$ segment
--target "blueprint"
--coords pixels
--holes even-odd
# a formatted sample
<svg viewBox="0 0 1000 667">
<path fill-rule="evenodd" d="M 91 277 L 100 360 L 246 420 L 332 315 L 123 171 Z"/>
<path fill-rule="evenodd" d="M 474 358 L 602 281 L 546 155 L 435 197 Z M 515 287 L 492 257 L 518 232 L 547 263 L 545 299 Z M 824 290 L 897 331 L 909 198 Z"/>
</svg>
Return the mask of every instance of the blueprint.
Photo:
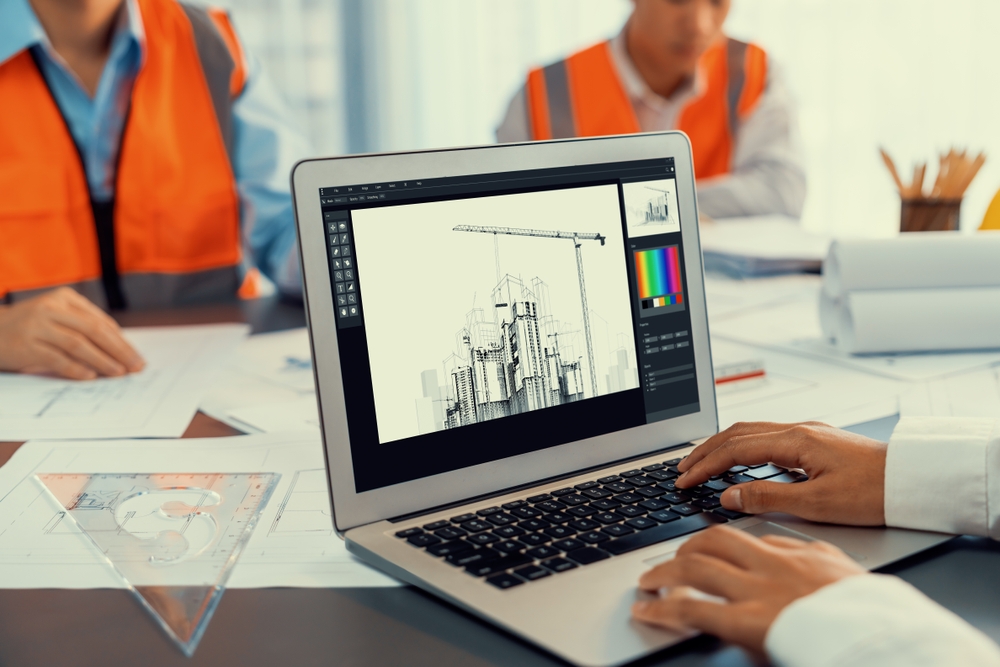
<svg viewBox="0 0 1000 667">
<path fill-rule="evenodd" d="M 34 476 L 38 474 L 76 473 L 278 473 L 281 477 L 229 579 L 229 588 L 288 587 L 358 587 L 399 585 L 395 580 L 361 563 L 350 555 L 333 529 L 321 442 L 317 432 L 286 435 L 259 435 L 201 439 L 126 441 L 34 441 L 24 444 L 0 470 L 0 588 L 122 588 L 122 581 L 109 570 L 91 540 L 77 530 L 60 505 Z"/>
<path fill-rule="evenodd" d="M 155 437 L 179 437 L 188 426 L 208 385 L 214 378 L 222 362 L 249 330 L 245 325 L 227 324 L 221 325 L 125 329 L 124 335 L 143 355 L 147 363 L 146 370 L 120 378 L 101 378 L 89 381 L 72 381 L 20 374 L 0 373 L 0 441 L 15 441 L 37 439 Z"/>
</svg>

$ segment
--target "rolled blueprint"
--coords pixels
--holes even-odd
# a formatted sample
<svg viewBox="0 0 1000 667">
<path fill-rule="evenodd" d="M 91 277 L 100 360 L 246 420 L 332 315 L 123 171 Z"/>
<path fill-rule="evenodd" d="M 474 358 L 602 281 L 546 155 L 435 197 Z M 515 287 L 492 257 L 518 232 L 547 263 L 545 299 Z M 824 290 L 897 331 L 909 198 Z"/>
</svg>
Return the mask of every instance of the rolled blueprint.
<svg viewBox="0 0 1000 667">
<path fill-rule="evenodd" d="M 954 232 L 931 232 L 903 234 L 896 238 L 834 241 L 823 266 L 823 289 L 830 298 L 841 299 L 848 293 L 860 290 L 879 290 L 970 287 L 1000 287 L 1000 231 L 964 235 Z"/>
<path fill-rule="evenodd" d="M 825 314 L 826 321 L 836 320 L 836 345 L 845 352 L 857 354 L 987 349 L 1000 347 L 1000 287 L 870 290 L 849 292 L 837 307 L 836 301 L 828 300 L 826 307 L 836 309 Z M 999 256 L 995 265 L 1000 268 Z"/>
</svg>

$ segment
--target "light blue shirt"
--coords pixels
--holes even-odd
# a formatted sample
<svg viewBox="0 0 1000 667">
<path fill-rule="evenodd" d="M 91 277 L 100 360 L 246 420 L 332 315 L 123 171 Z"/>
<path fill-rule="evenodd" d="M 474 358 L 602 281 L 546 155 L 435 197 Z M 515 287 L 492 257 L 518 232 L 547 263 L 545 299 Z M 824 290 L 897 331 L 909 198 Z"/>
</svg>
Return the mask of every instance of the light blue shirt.
<svg viewBox="0 0 1000 667">
<path fill-rule="evenodd" d="M 301 282 L 288 176 L 295 161 L 306 156 L 309 148 L 302 137 L 291 128 L 279 96 L 254 59 L 250 59 L 245 89 L 233 103 L 233 164 L 241 202 L 241 222 L 246 256 L 285 293 L 300 294 Z M 127 0 L 113 37 L 108 59 L 93 99 L 52 47 L 43 28 L 27 0 L 0 0 L 0 64 L 26 49 L 33 50 L 82 156 L 92 198 L 104 202 L 114 195 L 116 161 L 134 80 L 144 61 L 145 36 L 141 15 L 134 0 Z"/>
</svg>

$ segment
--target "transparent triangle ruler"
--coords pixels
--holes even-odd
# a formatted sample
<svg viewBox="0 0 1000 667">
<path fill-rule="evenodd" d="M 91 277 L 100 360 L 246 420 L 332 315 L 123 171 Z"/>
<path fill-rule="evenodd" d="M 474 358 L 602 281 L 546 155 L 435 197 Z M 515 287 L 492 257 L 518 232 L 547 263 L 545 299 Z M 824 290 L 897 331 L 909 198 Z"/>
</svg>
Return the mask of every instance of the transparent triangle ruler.
<svg viewBox="0 0 1000 667">
<path fill-rule="evenodd" d="M 152 474 L 94 473 L 90 474 L 37 474 L 37 479 L 49 490 L 81 531 L 89 537 L 111 567 L 165 631 L 188 657 L 192 656 L 223 593 L 233 567 L 246 544 L 280 477 L 277 473 L 230 473 Z"/>
</svg>

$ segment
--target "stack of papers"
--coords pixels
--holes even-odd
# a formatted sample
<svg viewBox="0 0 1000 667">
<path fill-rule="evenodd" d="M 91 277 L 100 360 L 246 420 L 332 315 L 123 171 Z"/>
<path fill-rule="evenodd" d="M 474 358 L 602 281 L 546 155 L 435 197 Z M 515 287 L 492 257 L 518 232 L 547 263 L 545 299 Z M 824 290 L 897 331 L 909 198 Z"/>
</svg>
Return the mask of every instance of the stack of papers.
<svg viewBox="0 0 1000 667">
<path fill-rule="evenodd" d="M 805 232 L 796 219 L 781 216 L 760 216 L 727 220 L 705 221 L 699 228 L 706 271 L 715 271 L 734 276 L 761 276 L 795 272 L 818 272 L 831 242 L 830 238 Z"/>
</svg>

